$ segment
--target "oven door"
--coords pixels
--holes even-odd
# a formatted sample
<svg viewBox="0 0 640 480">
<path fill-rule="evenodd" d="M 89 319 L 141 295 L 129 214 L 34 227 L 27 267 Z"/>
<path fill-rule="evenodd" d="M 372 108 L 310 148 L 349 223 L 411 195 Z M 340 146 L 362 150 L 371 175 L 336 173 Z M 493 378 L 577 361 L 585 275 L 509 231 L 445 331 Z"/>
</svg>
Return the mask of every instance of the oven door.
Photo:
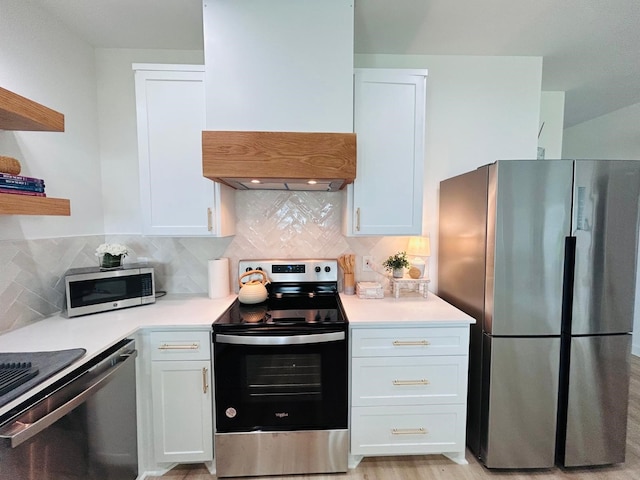
<svg viewBox="0 0 640 480">
<path fill-rule="evenodd" d="M 256 334 L 214 334 L 215 372 L 216 433 L 260 431 L 282 431 L 347 428 L 347 344 L 345 331 L 339 331 L 305 334 L 290 332 L 263 332 Z"/>
</svg>

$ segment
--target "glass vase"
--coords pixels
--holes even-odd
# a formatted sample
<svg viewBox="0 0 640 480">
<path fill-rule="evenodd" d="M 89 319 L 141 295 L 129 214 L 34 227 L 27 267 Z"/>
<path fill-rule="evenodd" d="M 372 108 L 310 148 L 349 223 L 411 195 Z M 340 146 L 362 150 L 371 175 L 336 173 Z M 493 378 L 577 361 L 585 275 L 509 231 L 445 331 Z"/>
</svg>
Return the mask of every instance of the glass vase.
<svg viewBox="0 0 640 480">
<path fill-rule="evenodd" d="M 100 259 L 100 268 L 105 269 L 109 269 L 120 268 L 122 265 L 122 259 L 123 255 L 112 255 L 106 252 Z"/>
</svg>

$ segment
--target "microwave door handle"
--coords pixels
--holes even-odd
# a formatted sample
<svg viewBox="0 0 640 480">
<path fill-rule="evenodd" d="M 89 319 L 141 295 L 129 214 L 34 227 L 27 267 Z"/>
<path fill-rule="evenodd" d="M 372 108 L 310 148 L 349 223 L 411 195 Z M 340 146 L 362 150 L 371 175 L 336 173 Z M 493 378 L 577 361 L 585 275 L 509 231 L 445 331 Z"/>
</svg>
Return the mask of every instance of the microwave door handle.
<svg viewBox="0 0 640 480">
<path fill-rule="evenodd" d="M 94 379 L 90 385 L 77 395 L 45 415 L 32 422 L 22 422 L 19 417 L 14 423 L 9 424 L 0 431 L 0 438 L 10 442 L 11 448 L 15 448 L 44 430 L 86 401 L 93 395 L 112 381 L 117 375 L 118 371 L 128 363 L 136 358 L 138 352 L 132 352 L 120 355 L 123 360 Z M 80 376 L 78 382 L 84 377 Z"/>
<path fill-rule="evenodd" d="M 305 344 L 324 343 L 342 340 L 346 338 L 345 332 L 333 332 L 329 333 L 306 335 L 267 336 L 248 336 L 236 335 L 216 334 L 215 340 L 219 343 L 256 346 L 272 346 L 295 345 Z"/>
</svg>

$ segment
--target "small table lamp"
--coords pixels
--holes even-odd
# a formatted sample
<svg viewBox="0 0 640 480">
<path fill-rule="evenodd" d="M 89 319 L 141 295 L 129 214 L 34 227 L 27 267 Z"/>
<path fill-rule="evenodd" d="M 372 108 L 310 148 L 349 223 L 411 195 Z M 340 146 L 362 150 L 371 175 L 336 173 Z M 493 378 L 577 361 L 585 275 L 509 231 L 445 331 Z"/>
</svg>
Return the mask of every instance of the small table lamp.
<svg viewBox="0 0 640 480">
<path fill-rule="evenodd" d="M 411 265 L 419 269 L 421 273 L 419 278 L 428 278 L 428 266 L 423 257 L 430 257 L 430 238 L 427 236 L 421 236 L 419 237 L 410 237 L 407 249 L 407 254 L 411 257 L 409 261 Z"/>
</svg>

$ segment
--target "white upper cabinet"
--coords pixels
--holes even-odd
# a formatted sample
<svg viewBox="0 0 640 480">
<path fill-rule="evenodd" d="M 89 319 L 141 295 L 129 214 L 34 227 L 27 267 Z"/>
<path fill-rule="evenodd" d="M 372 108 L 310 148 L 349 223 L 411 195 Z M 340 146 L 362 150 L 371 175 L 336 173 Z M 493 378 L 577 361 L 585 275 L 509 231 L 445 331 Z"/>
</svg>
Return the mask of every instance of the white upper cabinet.
<svg viewBox="0 0 640 480">
<path fill-rule="evenodd" d="M 423 187 L 424 151 L 427 70 L 386 69 L 356 69 L 354 85 L 354 130 L 357 135 L 357 174 L 353 185 L 348 186 L 344 220 L 344 233 L 349 236 L 368 235 L 405 236 L 422 234 Z"/>
<path fill-rule="evenodd" d="M 202 131 L 205 126 L 205 102 L 204 67 L 196 65 L 150 65 L 134 64 L 135 75 L 141 206 L 143 218 L 143 235 L 192 236 L 212 236 L 223 237 L 235 234 L 235 192 L 230 188 L 203 177 L 202 162 Z"/>
<path fill-rule="evenodd" d="M 205 0 L 203 10 L 207 97 L 207 130 L 322 132 L 352 133 L 353 125 L 353 54 L 354 0 L 319 0 L 311 1 L 289 0 Z"/>
</svg>

